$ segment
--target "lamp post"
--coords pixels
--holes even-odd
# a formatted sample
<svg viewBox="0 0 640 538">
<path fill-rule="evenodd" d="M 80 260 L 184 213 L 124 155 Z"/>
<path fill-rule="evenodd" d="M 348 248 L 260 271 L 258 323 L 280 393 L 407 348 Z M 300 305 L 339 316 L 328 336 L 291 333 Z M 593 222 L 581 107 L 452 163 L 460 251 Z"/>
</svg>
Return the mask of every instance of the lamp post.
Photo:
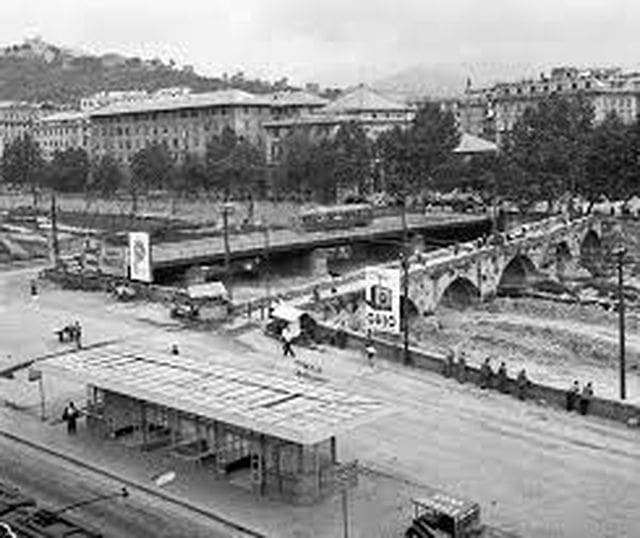
<svg viewBox="0 0 640 538">
<path fill-rule="evenodd" d="M 624 277 L 623 272 L 624 257 L 627 251 L 621 243 L 613 252 L 617 259 L 618 293 L 619 334 L 619 364 L 620 386 L 620 399 L 626 399 L 626 366 L 625 333 L 625 302 L 623 284 Z"/>
<path fill-rule="evenodd" d="M 403 334 L 403 361 L 406 366 L 411 363 L 409 348 L 409 331 L 408 308 L 408 295 L 409 281 L 408 270 L 409 266 L 408 241 L 408 231 L 406 209 L 406 190 L 402 202 L 402 227 L 403 231 L 402 248 L 402 268 L 403 274 L 402 278 L 403 288 L 403 296 L 401 318 L 401 322 Z"/>
<path fill-rule="evenodd" d="M 225 272 L 227 283 L 229 301 L 233 300 L 231 280 L 232 279 L 231 268 L 231 257 L 229 241 L 228 220 L 228 215 L 234 211 L 234 205 L 228 201 L 224 203 L 222 212 L 223 220 L 224 239 L 225 259 Z"/>
</svg>

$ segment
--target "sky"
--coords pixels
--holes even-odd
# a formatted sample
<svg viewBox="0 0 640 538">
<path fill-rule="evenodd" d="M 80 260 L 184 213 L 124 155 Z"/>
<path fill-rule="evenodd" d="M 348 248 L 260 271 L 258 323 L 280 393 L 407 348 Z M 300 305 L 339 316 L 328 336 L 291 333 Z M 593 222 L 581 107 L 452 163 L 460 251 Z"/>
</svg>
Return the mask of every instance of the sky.
<svg viewBox="0 0 640 538">
<path fill-rule="evenodd" d="M 115 52 L 149 58 L 173 59 L 180 65 L 193 65 L 198 72 L 209 75 L 243 70 L 247 76 L 259 76 L 272 80 L 285 76 L 293 83 L 318 82 L 324 86 L 369 83 L 415 66 L 450 65 L 550 66 L 563 64 L 635 66 L 640 58 L 640 3 L 633 0 L 165 0 L 23 0 L 12 2 L 4 0 L 0 20 L 0 35 L 4 44 L 20 43 L 25 37 L 39 35 L 48 42 L 96 53 Z"/>
</svg>

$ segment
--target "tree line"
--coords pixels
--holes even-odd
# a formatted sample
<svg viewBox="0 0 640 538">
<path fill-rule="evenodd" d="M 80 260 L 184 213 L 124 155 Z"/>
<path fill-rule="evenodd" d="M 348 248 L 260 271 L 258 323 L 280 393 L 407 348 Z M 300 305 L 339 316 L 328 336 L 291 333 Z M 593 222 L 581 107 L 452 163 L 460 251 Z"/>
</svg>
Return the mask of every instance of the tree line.
<svg viewBox="0 0 640 538">
<path fill-rule="evenodd" d="M 307 129 L 293 129 L 283 141 L 281 154 L 276 166 L 267 166 L 263 149 L 238 136 L 229 127 L 209 140 L 203 156 L 188 154 L 176 162 L 165 145 L 150 145 L 135 153 L 126 171 L 109 154 L 93 161 L 82 148 L 56 152 L 50 162 L 44 161 L 39 147 L 28 135 L 17 139 L 7 146 L 2 157 L 2 177 L 5 182 L 31 189 L 35 195 L 42 186 L 63 192 L 80 192 L 109 198 L 119 191 L 128 192 L 134 199 L 146 192 L 160 188 L 182 197 L 204 191 L 215 192 L 224 198 L 261 198 L 284 193 L 299 199 L 331 203 L 339 200 L 347 192 L 363 195 L 380 190 L 399 197 L 422 195 L 431 191 L 449 191 L 455 188 L 474 190 L 487 201 L 509 200 L 525 212 L 539 201 L 553 202 L 566 197 L 581 196 L 592 204 L 603 196 L 613 199 L 626 199 L 640 193 L 640 123 L 625 124 L 613 113 L 594 125 L 594 109 L 584 97 L 568 98 L 553 96 L 527 109 L 504 139 L 499 153 L 461 157 L 452 152 L 461 139 L 454 116 L 435 103 L 426 103 L 419 108 L 412 122 L 383 132 L 376 138 L 371 138 L 357 122 L 342 124 L 332 135 L 312 136 Z"/>
</svg>

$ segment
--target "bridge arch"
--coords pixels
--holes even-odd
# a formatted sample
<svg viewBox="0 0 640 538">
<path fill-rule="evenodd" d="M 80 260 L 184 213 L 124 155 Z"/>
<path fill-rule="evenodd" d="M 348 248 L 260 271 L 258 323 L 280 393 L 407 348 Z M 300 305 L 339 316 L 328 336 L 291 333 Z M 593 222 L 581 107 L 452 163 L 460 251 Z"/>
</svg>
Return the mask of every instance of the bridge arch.
<svg viewBox="0 0 640 538">
<path fill-rule="evenodd" d="M 555 245 L 554 252 L 555 265 L 556 273 L 559 277 L 563 276 L 568 266 L 573 258 L 569 244 L 567 241 L 561 241 Z"/>
<path fill-rule="evenodd" d="M 601 239 L 597 232 L 591 229 L 585 235 L 580 244 L 580 264 L 592 273 L 597 273 L 602 266 L 603 256 L 603 252 Z"/>
<path fill-rule="evenodd" d="M 441 305 L 461 310 L 469 307 L 480 301 L 480 291 L 474 283 L 466 277 L 460 276 L 450 282 L 439 298 L 437 305 Z"/>
<path fill-rule="evenodd" d="M 527 255 L 521 254 L 517 254 L 505 265 L 500 277 L 498 285 L 498 292 L 503 292 L 514 289 L 523 288 L 527 285 L 531 277 L 537 273 L 536 267 L 532 260 Z"/>
</svg>

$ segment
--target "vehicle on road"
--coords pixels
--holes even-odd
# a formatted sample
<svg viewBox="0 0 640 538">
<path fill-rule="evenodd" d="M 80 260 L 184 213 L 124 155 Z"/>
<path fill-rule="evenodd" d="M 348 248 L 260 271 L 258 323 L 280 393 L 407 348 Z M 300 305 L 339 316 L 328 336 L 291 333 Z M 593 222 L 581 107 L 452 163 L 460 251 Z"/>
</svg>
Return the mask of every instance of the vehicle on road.
<svg viewBox="0 0 640 538">
<path fill-rule="evenodd" d="M 413 520 L 411 526 L 405 531 L 405 538 L 515 538 L 514 536 L 483 524 L 480 515 L 480 507 L 478 503 L 459 499 L 442 493 L 435 493 L 427 497 L 412 499 L 413 511 Z"/>
<path fill-rule="evenodd" d="M 338 229 L 342 229 L 360 226 L 366 226 L 372 223 L 374 218 L 372 205 L 368 204 L 347 204 L 332 206 L 321 206 L 301 213 L 299 218 L 302 228 L 307 231 L 312 231 Z"/>
</svg>

